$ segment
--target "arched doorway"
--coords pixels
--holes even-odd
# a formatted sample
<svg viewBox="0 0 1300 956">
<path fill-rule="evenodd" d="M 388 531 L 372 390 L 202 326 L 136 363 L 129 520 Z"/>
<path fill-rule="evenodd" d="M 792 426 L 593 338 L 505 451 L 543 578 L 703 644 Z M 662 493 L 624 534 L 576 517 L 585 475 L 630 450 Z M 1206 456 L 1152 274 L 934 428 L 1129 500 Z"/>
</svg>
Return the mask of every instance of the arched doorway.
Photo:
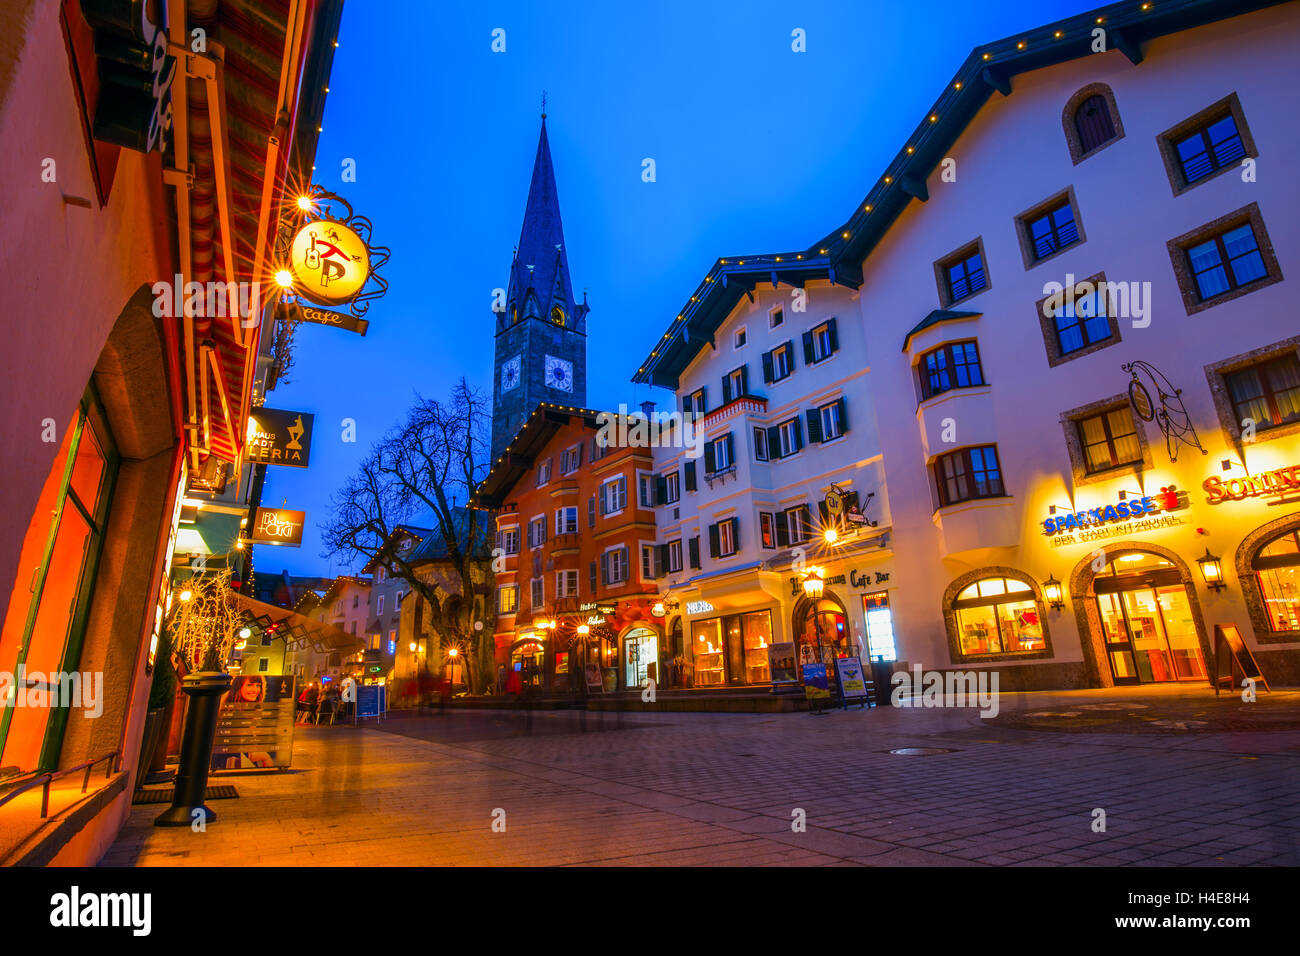
<svg viewBox="0 0 1300 956">
<path fill-rule="evenodd" d="M 793 632 L 799 664 L 821 662 L 832 664 L 836 658 L 858 653 L 858 649 L 854 646 L 846 610 L 842 602 L 830 591 L 826 591 L 821 599 L 815 602 L 804 596 L 796 605 L 792 618 Z M 818 655 L 819 644 L 822 651 Z"/>
<path fill-rule="evenodd" d="M 1206 661 L 1208 654 L 1199 606 L 1187 567 L 1171 552 L 1148 545 L 1110 545 L 1097 560 L 1090 556 L 1076 570 L 1072 580 L 1088 579 L 1083 590 L 1073 587 L 1077 612 L 1086 619 L 1084 649 L 1091 652 L 1100 683 L 1111 685 L 1207 680 Z"/>
<path fill-rule="evenodd" d="M 509 649 L 510 659 L 510 670 L 517 679 L 520 688 L 541 688 L 543 680 L 545 655 L 545 648 L 543 642 L 534 637 L 528 637 L 515 642 Z"/>
<path fill-rule="evenodd" d="M 624 685 L 627 689 L 642 688 L 652 678 L 657 684 L 660 678 L 658 669 L 659 639 L 657 632 L 650 628 L 637 625 L 626 632 L 622 640 L 623 673 Z"/>
</svg>

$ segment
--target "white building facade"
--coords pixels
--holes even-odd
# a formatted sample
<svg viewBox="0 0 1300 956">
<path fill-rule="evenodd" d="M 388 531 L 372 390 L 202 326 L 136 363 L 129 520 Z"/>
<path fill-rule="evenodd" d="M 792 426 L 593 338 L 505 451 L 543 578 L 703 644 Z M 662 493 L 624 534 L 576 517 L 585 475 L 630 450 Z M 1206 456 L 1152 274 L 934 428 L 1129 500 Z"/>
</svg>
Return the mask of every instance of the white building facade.
<svg viewBox="0 0 1300 956">
<path fill-rule="evenodd" d="M 738 361 L 730 338 L 740 325 L 767 351 L 780 336 L 762 338 L 764 311 L 802 285 L 811 292 L 798 332 L 833 314 L 846 361 L 761 393 L 767 401 L 707 410 L 706 435 L 735 434 L 737 474 L 660 511 L 662 533 L 710 541 L 709 529 L 734 516 L 745 529 L 803 496 L 811 505 L 842 477 L 870 499 L 868 541 L 887 528 L 886 547 L 854 551 L 826 543 L 809 561 L 848 569 L 849 595 L 834 595 L 864 632 L 873 605 L 856 588 L 869 553 L 880 563 L 896 668 L 998 672 L 1003 690 L 1208 680 L 1258 671 L 1273 684 L 1300 684 L 1300 326 L 1288 306 L 1286 279 L 1300 256 L 1294 184 L 1281 169 L 1299 144 L 1288 92 L 1297 77 L 1300 7 L 1265 3 L 1250 12 L 1222 0 L 1173 4 L 1116 4 L 974 49 L 847 221 L 808 250 L 717 263 L 633 379 L 674 389 L 679 397 L 717 387 Z M 733 586 L 750 604 L 767 595 L 778 637 L 799 629 L 787 553 L 765 554 L 752 531 L 730 557 L 712 558 L 706 543 L 699 568 L 667 575 L 671 593 L 687 590 L 709 605 Z M 755 462 L 751 423 L 769 425 L 829 399 L 837 388 L 847 404 L 850 435 L 787 465 Z M 819 302 L 812 277 L 825 277 L 828 299 Z M 687 615 L 686 638 L 702 614 Z"/>
<path fill-rule="evenodd" d="M 865 330 L 852 284 L 835 284 L 813 271 L 782 270 L 774 281 L 766 265 L 723 261 L 718 264 L 737 294 L 735 303 L 709 323 L 712 344 L 697 338 L 683 357 L 675 395 L 678 409 L 693 416 L 704 442 L 691 447 L 663 447 L 656 451 L 658 577 L 665 606 L 669 650 L 680 662 L 668 670 L 670 684 L 698 688 L 766 684 L 773 679 L 771 644 L 793 644 L 781 656 L 809 662 L 847 652 L 862 653 L 868 642 L 866 609 L 881 608 L 871 616 L 881 655 L 894 657 L 888 613 L 892 573 L 889 516 L 875 415 L 868 398 Z M 801 580 L 814 566 L 821 569 L 826 588 L 819 603 L 806 598 Z"/>
</svg>

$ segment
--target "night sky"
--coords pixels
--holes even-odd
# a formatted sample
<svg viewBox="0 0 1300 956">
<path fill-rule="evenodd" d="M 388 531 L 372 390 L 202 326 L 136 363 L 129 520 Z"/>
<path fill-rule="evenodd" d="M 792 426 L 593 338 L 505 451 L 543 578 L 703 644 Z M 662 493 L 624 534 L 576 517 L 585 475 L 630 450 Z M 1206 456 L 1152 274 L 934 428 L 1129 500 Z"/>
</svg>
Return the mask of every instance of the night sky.
<svg viewBox="0 0 1300 956">
<path fill-rule="evenodd" d="M 387 295 L 372 305 L 367 337 L 320 326 L 300 325 L 290 380 L 269 394 L 267 405 L 316 414 L 310 469 L 268 468 L 263 504 L 308 512 L 302 548 L 256 548 L 257 573 L 336 574 L 352 570 L 322 558 L 319 534 L 331 495 L 381 433 L 401 419 L 417 393 L 442 399 L 462 374 L 490 398 L 493 357 L 492 291 L 505 286 L 522 219 L 539 129 L 542 90 L 548 91 L 548 125 L 575 296 L 588 292 L 588 406 L 607 409 L 651 399 L 670 407 L 669 392 L 630 383 L 630 378 L 717 257 L 803 248 L 844 222 L 974 46 L 1090 9 L 1095 3 L 1040 0 L 977 5 L 951 0 L 888 4 L 859 0 L 717 3 L 673 0 L 644 4 L 525 2 L 455 5 L 414 0 L 347 0 L 327 98 L 314 181 L 343 195 L 374 224 L 373 242 L 391 247 Z M 342 419 L 356 419 L 357 443 L 342 442 Z M 791 52 L 793 29 L 805 30 L 807 53 Z M 642 182 L 643 159 L 655 159 L 657 182 Z M 345 159 L 356 160 L 356 182 L 340 182 Z M 506 52 L 491 52 L 495 28 L 505 29 Z"/>
</svg>

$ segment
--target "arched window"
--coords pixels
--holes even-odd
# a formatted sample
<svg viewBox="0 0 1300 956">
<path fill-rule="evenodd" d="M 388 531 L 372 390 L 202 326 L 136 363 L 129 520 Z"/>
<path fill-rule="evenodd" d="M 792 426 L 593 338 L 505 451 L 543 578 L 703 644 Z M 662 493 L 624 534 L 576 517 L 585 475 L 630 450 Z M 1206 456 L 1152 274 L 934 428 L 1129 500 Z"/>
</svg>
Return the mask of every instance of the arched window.
<svg viewBox="0 0 1300 956">
<path fill-rule="evenodd" d="M 1107 101 L 1101 94 L 1095 94 L 1086 98 L 1076 109 L 1074 113 L 1075 128 L 1079 136 L 1081 152 L 1086 154 L 1115 138 L 1116 132 Z"/>
<path fill-rule="evenodd" d="M 1275 632 L 1300 630 L 1300 530 L 1293 528 L 1272 539 L 1259 549 L 1252 560 L 1251 566 L 1263 599 L 1269 626 Z"/>
<path fill-rule="evenodd" d="M 1065 104 L 1061 119 L 1072 161 L 1076 165 L 1096 152 L 1124 137 L 1125 132 L 1113 92 L 1105 83 L 1092 83 L 1076 91 Z"/>
<path fill-rule="evenodd" d="M 975 581 L 959 592 L 953 603 L 954 617 L 962 655 L 993 655 L 1043 651 L 1045 643 L 1038 605 L 1030 585 L 1020 580 L 1002 577 L 989 577 Z"/>
</svg>

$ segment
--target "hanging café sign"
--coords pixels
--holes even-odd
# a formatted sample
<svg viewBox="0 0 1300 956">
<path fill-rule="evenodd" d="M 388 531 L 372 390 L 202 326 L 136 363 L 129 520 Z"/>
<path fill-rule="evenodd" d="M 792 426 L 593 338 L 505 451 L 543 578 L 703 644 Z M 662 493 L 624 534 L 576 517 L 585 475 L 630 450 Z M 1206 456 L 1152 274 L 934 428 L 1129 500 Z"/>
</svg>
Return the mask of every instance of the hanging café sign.
<svg viewBox="0 0 1300 956">
<path fill-rule="evenodd" d="M 366 217 L 356 215 L 347 201 L 334 194 L 313 186 L 310 195 L 298 198 L 298 206 L 305 214 L 297 227 L 288 222 L 282 224 L 277 246 L 282 266 L 277 274 L 277 282 L 286 293 L 297 297 L 295 320 L 340 327 L 364 335 L 369 324 L 363 318 L 372 300 L 384 295 L 388 283 L 376 273 L 388 260 L 391 250 L 371 242 L 372 224 Z"/>
<path fill-rule="evenodd" d="M 1157 495 L 1134 497 L 1124 496 L 1112 504 L 1057 515 L 1055 505 L 1051 510 L 1053 514 L 1042 521 L 1045 536 L 1053 536 L 1052 545 L 1070 544 L 1110 537 L 1135 531 L 1149 530 L 1183 522 L 1181 518 L 1161 514 L 1186 507 L 1174 485 L 1161 487 Z"/>
<path fill-rule="evenodd" d="M 307 468 L 309 464 L 313 420 L 313 414 L 275 409 L 262 406 L 250 410 L 245 445 L 245 460 L 251 463 L 273 464 Z"/>
</svg>

